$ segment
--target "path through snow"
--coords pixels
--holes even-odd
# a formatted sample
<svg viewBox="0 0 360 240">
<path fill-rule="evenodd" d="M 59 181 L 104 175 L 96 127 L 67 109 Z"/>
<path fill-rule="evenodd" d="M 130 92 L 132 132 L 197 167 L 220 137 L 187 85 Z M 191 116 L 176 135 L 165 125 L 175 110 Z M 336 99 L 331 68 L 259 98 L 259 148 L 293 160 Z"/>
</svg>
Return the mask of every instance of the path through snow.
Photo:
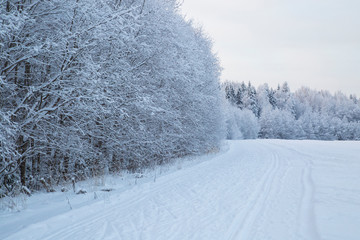
<svg viewBox="0 0 360 240">
<path fill-rule="evenodd" d="M 297 239 L 309 240 L 314 239 L 360 239 L 360 142 L 285 141 L 277 140 L 256 140 L 252 141 L 231 141 L 228 151 L 212 159 L 158 178 L 156 182 L 149 182 L 137 185 L 126 191 L 112 194 L 111 201 L 100 201 L 90 202 L 84 206 L 29 225 L 17 232 L 7 232 L 6 223 L 15 217 L 9 213 L 6 218 L 0 216 L 0 235 L 9 240 L 32 239 L 52 240 L 57 239 L 126 239 L 177 240 L 192 239 L 201 240 L 264 239 L 268 240 Z"/>
</svg>

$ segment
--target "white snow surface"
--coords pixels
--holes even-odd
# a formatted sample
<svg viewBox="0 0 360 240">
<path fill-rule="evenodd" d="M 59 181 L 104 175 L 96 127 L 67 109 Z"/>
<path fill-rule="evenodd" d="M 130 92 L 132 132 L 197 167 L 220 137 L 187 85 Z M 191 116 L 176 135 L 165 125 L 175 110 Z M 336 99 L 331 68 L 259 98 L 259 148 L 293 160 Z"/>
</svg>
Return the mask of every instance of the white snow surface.
<svg viewBox="0 0 360 240">
<path fill-rule="evenodd" d="M 89 187 L 87 195 L 76 195 L 72 192 L 40 193 L 27 199 L 15 200 L 19 206 L 21 201 L 27 207 L 19 211 L 0 210 L 0 238 L 5 240 L 38 239 L 46 240 L 91 239 L 145 239 L 183 240 L 188 239 L 221 240 L 234 239 L 249 240 L 253 239 L 280 240 L 302 239 L 306 240 L 317 239 L 356 240 L 360 239 L 360 142 L 260 140 L 241 140 L 227 142 L 226 150 L 185 163 L 178 162 L 172 169 L 160 175 L 161 168 L 146 172 L 142 178 L 116 177 L 103 179 L 105 186 Z M 102 187 L 110 187 L 115 190 L 109 192 L 100 192 Z M 72 206 L 71 211 L 68 200 Z"/>
</svg>

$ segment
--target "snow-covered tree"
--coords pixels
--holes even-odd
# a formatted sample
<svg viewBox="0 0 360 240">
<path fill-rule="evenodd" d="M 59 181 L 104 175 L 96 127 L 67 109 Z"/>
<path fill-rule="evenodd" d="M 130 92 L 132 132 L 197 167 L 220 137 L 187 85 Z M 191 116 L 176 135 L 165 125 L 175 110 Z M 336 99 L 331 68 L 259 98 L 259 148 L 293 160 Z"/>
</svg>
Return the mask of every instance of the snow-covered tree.
<svg viewBox="0 0 360 240">
<path fill-rule="evenodd" d="M 326 91 L 316 91 L 303 87 L 293 93 L 286 82 L 278 86 L 276 90 L 269 88 L 266 84 L 259 87 L 256 93 L 253 91 L 250 83 L 247 88 L 244 83 L 225 83 L 228 89 L 238 89 L 241 93 L 246 92 L 242 99 L 241 107 L 234 102 L 232 103 L 240 108 L 246 108 L 251 110 L 255 113 L 259 111 L 257 115 L 261 128 L 258 136 L 264 138 L 307 139 L 340 140 L 359 139 L 358 131 L 353 129 L 359 126 L 360 108 L 355 96 L 348 97 L 340 92 L 333 95 Z M 253 95 L 256 96 L 257 101 L 251 101 Z"/>
<path fill-rule="evenodd" d="M 189 154 L 200 154 L 217 148 L 224 134 L 223 119 L 221 107 L 222 96 L 219 85 L 220 68 L 216 57 L 211 50 L 211 42 L 200 29 L 196 28 L 178 13 L 177 2 L 173 0 L 110 0 L 82 0 L 25 1 L 9 0 L 0 5 L 0 66 L 1 102 L 0 123 L 2 155 L 0 167 L 0 180 L 12 179 L 7 186 L 17 184 L 30 187 L 30 183 L 43 178 L 48 182 L 56 184 L 73 178 L 80 179 L 125 169 L 133 171 Z"/>
<path fill-rule="evenodd" d="M 253 113 L 253 112 L 247 109 L 242 110 L 231 105 L 229 103 L 226 107 L 226 113 L 227 135 L 227 139 L 253 139 L 257 138 L 259 133 L 260 127 L 257 117 Z"/>
</svg>

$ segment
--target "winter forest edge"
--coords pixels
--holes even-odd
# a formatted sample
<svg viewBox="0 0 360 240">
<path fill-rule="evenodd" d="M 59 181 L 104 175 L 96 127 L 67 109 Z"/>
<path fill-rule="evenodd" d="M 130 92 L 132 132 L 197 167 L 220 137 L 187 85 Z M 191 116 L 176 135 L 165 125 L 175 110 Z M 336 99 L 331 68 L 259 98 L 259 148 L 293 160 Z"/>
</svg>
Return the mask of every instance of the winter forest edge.
<svg viewBox="0 0 360 240">
<path fill-rule="evenodd" d="M 211 40 L 198 28 L 179 14 L 177 2 L 173 0 L 88 0 L 84 1 L 68 0 L 39 1 L 33 0 L 16 1 L 6 0 L 0 6 L 0 180 L 0 197 L 17 195 L 22 189 L 38 190 L 75 179 L 77 181 L 123 170 L 134 171 L 168 162 L 175 158 L 217 151 L 222 139 L 265 138 L 338 140 L 360 140 L 360 101 L 354 96 L 348 97 L 341 93 L 333 95 L 325 91 L 314 91 L 304 87 L 292 93 L 286 82 L 274 90 L 265 85 L 256 88 L 249 83 L 219 83 L 221 69 L 216 56 L 211 51 Z"/>
<path fill-rule="evenodd" d="M 227 135 L 228 139 L 257 138 L 284 139 L 303 139 L 326 140 L 360 140 L 360 102 L 355 95 L 347 96 L 340 92 L 333 95 L 327 91 L 316 91 L 303 87 L 292 93 L 286 82 L 274 89 L 270 88 L 267 84 L 261 85 L 257 89 L 249 83 L 228 83 L 223 84 L 222 88 L 229 103 L 227 111 Z"/>
</svg>

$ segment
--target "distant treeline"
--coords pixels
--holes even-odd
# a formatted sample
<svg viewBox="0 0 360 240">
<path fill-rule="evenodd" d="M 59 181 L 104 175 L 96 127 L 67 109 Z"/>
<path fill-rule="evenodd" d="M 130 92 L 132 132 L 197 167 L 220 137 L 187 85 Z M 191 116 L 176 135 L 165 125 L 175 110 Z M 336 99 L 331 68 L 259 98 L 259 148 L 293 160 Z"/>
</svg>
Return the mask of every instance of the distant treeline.
<svg viewBox="0 0 360 240">
<path fill-rule="evenodd" d="M 271 88 L 266 84 L 260 86 L 256 89 L 250 82 L 247 84 L 243 83 L 227 83 L 223 84 L 223 88 L 226 98 L 232 107 L 228 112 L 228 138 L 257 138 L 301 139 L 338 140 L 360 140 L 360 101 L 356 96 L 350 95 L 349 97 L 340 92 L 333 95 L 327 91 L 316 91 L 303 87 L 293 93 L 286 82 L 274 89 Z M 247 120 L 243 120 L 245 115 Z"/>
</svg>

